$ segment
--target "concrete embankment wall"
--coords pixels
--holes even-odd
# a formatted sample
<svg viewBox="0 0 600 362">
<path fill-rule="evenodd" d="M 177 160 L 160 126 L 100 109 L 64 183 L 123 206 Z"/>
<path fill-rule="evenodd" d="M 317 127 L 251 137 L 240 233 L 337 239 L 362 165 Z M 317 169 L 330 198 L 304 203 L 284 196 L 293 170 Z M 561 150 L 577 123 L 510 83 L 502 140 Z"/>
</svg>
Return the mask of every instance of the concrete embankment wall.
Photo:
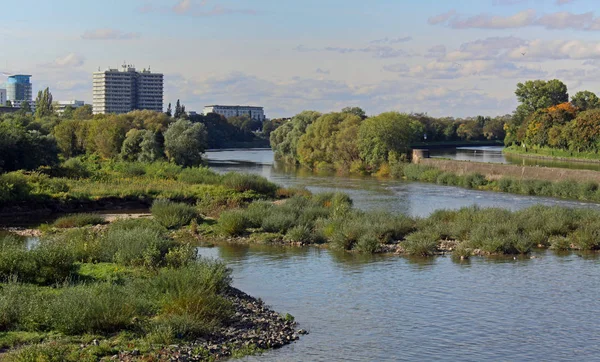
<svg viewBox="0 0 600 362">
<path fill-rule="evenodd" d="M 432 166 L 446 172 L 452 172 L 460 175 L 472 173 L 479 173 L 485 176 L 489 179 L 499 179 L 503 177 L 508 177 L 518 179 L 530 179 L 554 181 L 571 180 L 580 181 L 595 181 L 600 183 L 600 172 L 589 170 L 582 170 L 529 166 L 524 166 L 501 164 L 451 160 L 427 158 L 417 158 L 413 158 L 413 163 Z"/>
</svg>

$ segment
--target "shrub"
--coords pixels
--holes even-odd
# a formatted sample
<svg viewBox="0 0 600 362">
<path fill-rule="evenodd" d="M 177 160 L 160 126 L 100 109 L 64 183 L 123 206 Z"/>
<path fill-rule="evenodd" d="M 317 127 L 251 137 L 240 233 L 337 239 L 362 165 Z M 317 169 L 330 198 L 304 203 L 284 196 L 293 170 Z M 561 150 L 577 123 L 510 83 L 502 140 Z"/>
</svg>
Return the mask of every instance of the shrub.
<svg viewBox="0 0 600 362">
<path fill-rule="evenodd" d="M 305 225 L 298 225 L 288 230 L 285 236 L 285 239 L 292 242 L 296 242 L 306 244 L 312 244 L 315 240 L 313 230 L 309 227 Z"/>
<path fill-rule="evenodd" d="M 208 168 L 204 167 L 191 167 L 183 169 L 177 177 L 179 181 L 191 184 L 217 184 L 221 181 L 221 177 L 213 171 Z"/>
<path fill-rule="evenodd" d="M 436 181 L 440 174 L 443 172 L 439 170 L 434 168 L 435 169 L 429 169 L 422 172 L 419 178 L 420 181 L 427 182 L 436 182 Z"/>
<path fill-rule="evenodd" d="M 296 215 L 290 213 L 280 212 L 273 212 L 263 219 L 262 225 L 262 229 L 267 232 L 274 232 L 285 233 L 291 228 L 296 225 L 297 221 Z"/>
<path fill-rule="evenodd" d="M 440 173 L 436 180 L 436 183 L 442 185 L 455 186 L 459 185 L 459 179 L 457 175 L 453 173 L 449 172 Z"/>
<path fill-rule="evenodd" d="M 237 173 L 228 173 L 223 176 L 222 184 L 227 187 L 241 192 L 246 191 L 253 191 L 266 196 L 275 196 L 276 192 L 279 188 L 276 184 L 270 182 L 265 178 L 257 175 Z"/>
<path fill-rule="evenodd" d="M 13 172 L 1 175 L 0 176 L 0 202 L 5 202 L 14 201 L 25 200 L 29 198 L 32 187 L 28 184 L 27 179 L 23 173 L 17 172 Z"/>
<path fill-rule="evenodd" d="M 484 186 L 487 182 L 487 181 L 484 176 L 478 173 L 471 173 L 473 174 L 468 174 L 464 176 L 462 182 L 462 186 L 468 188 L 477 188 L 481 186 Z"/>
<path fill-rule="evenodd" d="M 247 227 L 255 228 L 259 228 L 262 226 L 263 220 L 267 217 L 274 211 L 276 211 L 276 207 L 270 202 L 263 201 L 265 202 L 258 201 L 250 204 L 244 213 L 247 219 Z"/>
<path fill-rule="evenodd" d="M 0 279 L 16 278 L 20 282 L 34 283 L 42 285 L 46 285 L 64 281 L 76 273 L 78 268 L 75 262 L 76 260 L 73 252 L 63 245 L 50 242 L 43 242 L 37 247 L 32 250 L 28 250 L 25 244 L 11 237 L 0 238 Z"/>
<path fill-rule="evenodd" d="M 430 166 L 426 166 L 417 164 L 408 164 L 403 166 L 404 175 L 407 180 L 415 181 L 419 181 L 421 179 L 421 175 L 426 171 L 434 169 Z"/>
<path fill-rule="evenodd" d="M 425 230 L 412 233 L 408 235 L 402 245 L 405 251 L 408 255 L 423 256 L 431 256 L 435 254 L 438 248 L 439 241 L 439 237 L 436 233 L 429 231 L 423 231 Z"/>
<path fill-rule="evenodd" d="M 368 232 L 363 234 L 359 237 L 355 246 L 355 250 L 366 253 L 373 253 L 377 252 L 380 248 L 380 244 L 378 236 L 371 232 Z"/>
<path fill-rule="evenodd" d="M 570 250 L 571 248 L 571 242 L 569 238 L 562 236 L 551 236 L 549 240 L 550 245 L 550 249 L 557 251 L 563 251 Z"/>
<path fill-rule="evenodd" d="M 197 219 L 199 216 L 195 208 L 187 204 L 174 202 L 167 200 L 161 199 L 153 202 L 151 209 L 151 212 L 155 220 L 163 226 L 170 229 L 177 228 L 188 225 L 193 219 Z"/>
<path fill-rule="evenodd" d="M 498 181 L 498 186 L 501 192 L 510 192 L 512 186 L 514 182 L 514 180 L 510 178 L 504 177 L 503 177 L 499 180 Z"/>
<path fill-rule="evenodd" d="M 106 223 L 104 217 L 94 214 L 83 213 L 81 214 L 75 214 L 64 216 L 59 218 L 54 221 L 53 226 L 59 228 L 68 228 L 81 227 L 89 225 L 95 225 L 102 224 Z"/>
<path fill-rule="evenodd" d="M 132 319 L 136 314 L 136 295 L 125 289 L 124 287 L 107 283 L 85 285 L 63 288 L 60 294 L 49 307 L 51 315 L 52 328 L 68 335 L 74 335 L 86 333 L 108 333 L 128 328 L 132 324 Z"/>
<path fill-rule="evenodd" d="M 153 267 L 159 266 L 164 263 L 164 256 L 175 243 L 171 240 L 167 239 L 160 233 L 155 230 L 150 229 L 136 228 L 127 229 L 119 228 L 109 228 L 106 233 L 100 236 L 101 250 L 100 261 L 109 262 L 114 262 L 125 265 Z"/>
<path fill-rule="evenodd" d="M 234 236 L 238 236 L 243 234 L 247 231 L 245 230 L 250 226 L 250 222 L 244 211 L 235 209 L 237 210 L 232 210 L 223 212 L 220 216 L 218 222 L 218 226 L 220 231 L 226 235 Z"/>
<path fill-rule="evenodd" d="M 86 178 L 91 176 L 91 173 L 83 162 L 78 158 L 70 158 L 63 162 L 61 166 L 61 171 L 65 177 L 70 178 L 78 179 L 79 178 Z"/>
</svg>

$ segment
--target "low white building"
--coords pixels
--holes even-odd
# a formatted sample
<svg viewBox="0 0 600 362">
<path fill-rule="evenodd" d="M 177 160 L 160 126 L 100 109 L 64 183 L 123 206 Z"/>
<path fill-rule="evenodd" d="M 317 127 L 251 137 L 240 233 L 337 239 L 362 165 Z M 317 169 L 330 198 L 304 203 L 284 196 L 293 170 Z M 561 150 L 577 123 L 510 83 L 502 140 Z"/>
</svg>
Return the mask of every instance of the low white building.
<svg viewBox="0 0 600 362">
<path fill-rule="evenodd" d="M 248 116 L 249 118 L 261 121 L 264 121 L 266 118 L 263 107 L 249 106 L 243 106 L 235 105 L 237 106 L 215 105 L 209 105 L 204 107 L 203 114 L 206 115 L 210 113 L 215 113 L 223 116 L 227 118 L 239 116 Z"/>
<path fill-rule="evenodd" d="M 58 115 L 62 115 L 63 114 L 65 109 L 69 106 L 73 108 L 77 108 L 81 107 L 85 105 L 84 101 L 74 100 L 71 100 L 67 101 L 59 101 L 53 102 L 53 106 L 54 110 Z"/>
<path fill-rule="evenodd" d="M 2 107 L 6 106 L 7 98 L 6 89 L 0 89 L 0 107 Z"/>
</svg>

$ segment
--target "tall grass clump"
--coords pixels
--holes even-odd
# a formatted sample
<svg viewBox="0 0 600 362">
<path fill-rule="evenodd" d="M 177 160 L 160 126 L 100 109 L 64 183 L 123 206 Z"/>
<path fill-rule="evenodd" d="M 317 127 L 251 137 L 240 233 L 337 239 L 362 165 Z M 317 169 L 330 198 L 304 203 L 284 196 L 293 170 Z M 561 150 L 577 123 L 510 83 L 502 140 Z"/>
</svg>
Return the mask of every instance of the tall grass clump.
<svg viewBox="0 0 600 362">
<path fill-rule="evenodd" d="M 409 255 L 420 256 L 430 256 L 434 255 L 437 251 L 439 242 L 439 235 L 434 232 L 428 231 L 416 231 L 416 232 L 409 234 L 402 243 L 403 250 Z"/>
<path fill-rule="evenodd" d="M 109 228 L 104 234 L 100 236 L 100 247 L 101 249 L 99 261 L 109 262 L 113 262 L 124 265 L 154 267 L 160 266 L 164 264 L 164 257 L 175 244 L 173 240 L 167 238 L 156 230 L 141 228 L 128 229 L 116 228 Z"/>
<path fill-rule="evenodd" d="M 192 220 L 198 218 L 199 216 L 195 208 L 184 203 L 178 203 L 163 199 L 159 199 L 154 201 L 151 208 L 151 212 L 154 219 L 163 226 L 169 229 L 178 228 L 189 225 Z"/>
<path fill-rule="evenodd" d="M 206 167 L 190 167 L 182 170 L 177 177 L 178 180 L 189 184 L 217 184 L 221 182 L 222 177 L 213 171 Z"/>
<path fill-rule="evenodd" d="M 251 226 L 250 220 L 248 218 L 246 214 L 243 210 L 236 209 L 223 212 L 220 216 L 218 222 L 218 227 L 221 232 L 226 235 L 231 236 L 238 236 L 242 235 L 246 233 L 246 229 Z"/>
<path fill-rule="evenodd" d="M 101 215 L 86 213 L 82 213 L 78 214 L 74 214 L 60 217 L 54 221 L 53 226 L 57 228 L 68 228 L 81 227 L 89 225 L 97 225 L 106 223 L 105 219 Z"/>
<path fill-rule="evenodd" d="M 403 169 L 404 177 L 408 180 L 413 181 L 417 181 L 421 180 L 421 175 L 425 172 L 431 170 L 435 169 L 434 168 L 430 166 L 426 166 L 418 164 L 414 164 L 410 164 L 404 165 Z"/>
<path fill-rule="evenodd" d="M 249 191 L 254 191 L 262 195 L 274 197 L 279 187 L 265 178 L 261 176 L 251 174 L 233 173 L 234 172 L 223 175 L 222 184 L 227 187 L 240 192 Z"/>
<path fill-rule="evenodd" d="M 50 242 L 41 242 L 40 245 L 29 251 L 24 242 L 13 237 L 9 236 L 0 239 L 0 280 L 5 280 L 14 279 L 18 281 L 43 285 L 47 285 L 64 281 L 74 275 L 78 268 L 74 253 L 69 249 L 63 245 Z"/>
</svg>

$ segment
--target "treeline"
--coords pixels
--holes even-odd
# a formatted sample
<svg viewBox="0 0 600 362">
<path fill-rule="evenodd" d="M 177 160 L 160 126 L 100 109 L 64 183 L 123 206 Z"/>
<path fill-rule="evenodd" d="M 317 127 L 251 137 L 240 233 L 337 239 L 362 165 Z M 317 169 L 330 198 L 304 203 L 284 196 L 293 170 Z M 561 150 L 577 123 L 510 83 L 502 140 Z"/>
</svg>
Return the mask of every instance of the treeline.
<svg viewBox="0 0 600 362">
<path fill-rule="evenodd" d="M 575 94 L 570 101 L 566 85 L 557 79 L 548 81 L 536 80 L 518 84 L 515 92 L 520 103 L 506 127 L 507 132 L 505 142 L 506 146 L 518 146 L 527 152 L 546 149 L 574 152 L 597 153 L 600 147 L 600 101 L 596 95 L 589 91 L 582 91 Z"/>
<path fill-rule="evenodd" d="M 277 158 L 290 163 L 297 163 L 315 169 L 335 169 L 340 171 L 361 172 L 387 172 L 388 167 L 406 159 L 411 144 L 417 142 L 435 142 L 469 140 L 501 140 L 505 137 L 504 124 L 510 116 L 492 118 L 479 116 L 475 118 L 461 119 L 431 117 L 425 114 L 406 114 L 395 112 L 388 112 L 368 118 L 361 108 L 344 108 L 341 112 L 323 114 L 313 111 L 305 111 L 295 116 L 271 133 L 270 142 Z"/>
<path fill-rule="evenodd" d="M 257 143 L 263 128 L 263 123 L 246 117 L 232 117 L 228 119 L 217 114 L 188 116 L 183 110 L 178 114 L 179 118 L 172 117 L 165 113 L 144 110 L 121 114 L 93 115 L 90 105 L 75 109 L 68 107 L 62 115 L 56 114 L 51 105 L 51 95 L 47 90 L 39 94 L 40 105 L 34 114 L 26 107 L 17 112 L 0 115 L 0 173 L 22 169 L 32 170 L 42 166 L 55 166 L 62 160 L 85 155 L 95 155 L 103 159 L 148 162 L 166 160 L 184 166 L 199 165 L 202 161 L 202 156 L 206 148 L 222 148 L 232 145 Z"/>
</svg>

